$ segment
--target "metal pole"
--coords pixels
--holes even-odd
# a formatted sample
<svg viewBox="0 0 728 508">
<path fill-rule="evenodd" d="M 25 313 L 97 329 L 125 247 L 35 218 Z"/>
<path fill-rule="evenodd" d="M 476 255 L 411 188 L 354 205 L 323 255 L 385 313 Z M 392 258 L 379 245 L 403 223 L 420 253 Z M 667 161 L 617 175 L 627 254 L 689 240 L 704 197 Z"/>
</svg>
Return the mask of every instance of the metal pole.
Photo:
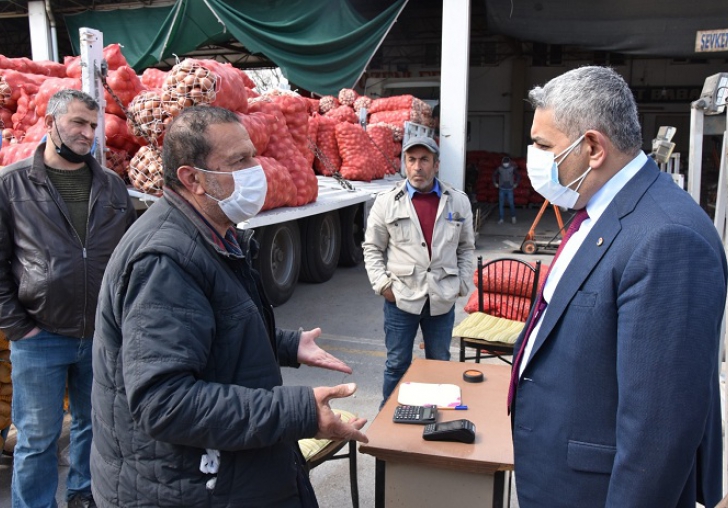
<svg viewBox="0 0 728 508">
<path fill-rule="evenodd" d="M 105 166 L 105 120 L 104 116 L 105 108 L 104 90 L 100 80 L 100 74 L 105 67 L 103 55 L 103 36 L 100 31 L 84 27 L 79 29 L 81 66 L 82 72 L 82 90 L 94 98 L 99 105 L 98 124 L 95 133 L 95 151 L 94 156 L 101 166 Z"/>
<path fill-rule="evenodd" d="M 702 161 L 702 155 L 704 124 L 704 112 L 693 104 L 691 107 L 690 145 L 689 147 L 690 151 L 688 163 L 688 192 L 695 200 L 700 205 Z"/>
<path fill-rule="evenodd" d="M 470 32 L 470 0 L 443 0 L 441 62 L 440 117 L 440 162 L 439 178 L 463 191 L 465 180 L 465 159 L 468 101 L 469 50 Z"/>
<path fill-rule="evenodd" d="M 44 1 L 40 0 L 33 0 L 28 2 L 28 18 L 29 24 L 32 59 L 36 61 L 51 60 L 52 43 L 48 17 Z"/>
</svg>

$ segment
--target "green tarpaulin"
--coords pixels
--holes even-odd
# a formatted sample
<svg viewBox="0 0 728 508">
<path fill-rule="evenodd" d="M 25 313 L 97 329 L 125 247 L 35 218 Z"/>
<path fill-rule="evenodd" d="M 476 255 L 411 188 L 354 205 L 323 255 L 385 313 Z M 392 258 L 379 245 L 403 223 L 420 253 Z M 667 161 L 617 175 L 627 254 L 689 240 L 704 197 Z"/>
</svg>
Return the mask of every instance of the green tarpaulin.
<svg viewBox="0 0 728 508">
<path fill-rule="evenodd" d="M 86 27 L 102 31 L 104 44 L 119 43 L 128 62 L 135 70 L 140 71 L 174 55 L 182 55 L 202 46 L 220 43 L 234 39 L 240 42 L 252 53 L 261 53 L 280 67 L 287 79 L 301 88 L 323 95 L 337 94 L 340 89 L 353 87 L 408 0 L 395 0 L 388 8 L 372 19 L 366 20 L 356 12 L 348 0 L 275 0 L 266 2 L 225 0 L 177 0 L 174 6 L 106 11 L 89 11 L 64 17 L 75 52 L 79 53 L 79 28 Z"/>
</svg>

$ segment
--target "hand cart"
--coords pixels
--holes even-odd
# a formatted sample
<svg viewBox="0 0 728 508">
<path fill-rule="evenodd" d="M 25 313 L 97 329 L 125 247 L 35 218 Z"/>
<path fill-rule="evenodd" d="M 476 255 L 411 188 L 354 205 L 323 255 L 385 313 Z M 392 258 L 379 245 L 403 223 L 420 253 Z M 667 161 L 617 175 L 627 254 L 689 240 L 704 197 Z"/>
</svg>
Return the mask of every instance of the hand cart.
<svg viewBox="0 0 728 508">
<path fill-rule="evenodd" d="M 539 249 L 539 247 L 546 249 L 557 249 L 561 241 L 554 243 L 555 238 L 560 235 L 563 238 L 565 231 L 564 225 L 559 207 L 556 205 L 551 205 L 555 214 L 559 228 L 559 232 L 548 241 L 539 241 L 535 239 L 535 230 L 543 215 L 550 204 L 549 200 L 545 200 L 525 237 L 521 247 L 521 251 L 526 254 L 535 254 Z"/>
</svg>

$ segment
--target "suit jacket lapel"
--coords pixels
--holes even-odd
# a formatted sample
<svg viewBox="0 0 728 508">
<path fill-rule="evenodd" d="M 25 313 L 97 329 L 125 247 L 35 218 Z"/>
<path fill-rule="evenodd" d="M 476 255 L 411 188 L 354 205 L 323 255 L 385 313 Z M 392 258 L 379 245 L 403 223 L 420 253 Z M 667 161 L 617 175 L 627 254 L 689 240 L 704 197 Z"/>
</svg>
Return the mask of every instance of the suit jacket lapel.
<svg viewBox="0 0 728 508">
<path fill-rule="evenodd" d="M 620 190 L 591 230 L 563 274 L 546 312 L 534 342 L 531 357 L 535 356 L 544 342 L 550 338 L 551 333 L 575 295 L 612 245 L 622 229 L 621 219 L 633 211 L 644 194 L 660 174 L 653 161 L 649 160 L 625 186 Z"/>
</svg>

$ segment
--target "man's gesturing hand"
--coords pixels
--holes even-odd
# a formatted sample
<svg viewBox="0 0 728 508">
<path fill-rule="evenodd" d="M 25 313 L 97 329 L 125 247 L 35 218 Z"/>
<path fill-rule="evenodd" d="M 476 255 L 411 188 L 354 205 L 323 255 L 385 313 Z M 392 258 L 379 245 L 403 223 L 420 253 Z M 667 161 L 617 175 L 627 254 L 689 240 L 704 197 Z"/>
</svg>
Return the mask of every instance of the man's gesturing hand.
<svg viewBox="0 0 728 508">
<path fill-rule="evenodd" d="M 347 423 L 343 422 L 338 415 L 334 413 L 329 405 L 329 400 L 333 398 L 341 398 L 351 396 L 356 390 L 356 386 L 353 382 L 348 384 L 343 384 L 332 387 L 318 387 L 314 388 L 314 395 L 317 403 L 318 423 L 319 430 L 315 437 L 319 439 L 346 440 L 354 440 L 366 443 L 368 442 L 367 436 L 359 430 L 365 425 L 367 420 L 363 418 L 355 418 Z"/>
<path fill-rule="evenodd" d="M 310 366 L 323 368 L 348 374 L 352 374 L 352 369 L 346 363 L 325 351 L 318 346 L 315 341 L 321 334 L 321 328 L 316 328 L 309 331 L 302 331 L 298 349 L 298 354 L 297 358 L 300 363 Z"/>
</svg>

